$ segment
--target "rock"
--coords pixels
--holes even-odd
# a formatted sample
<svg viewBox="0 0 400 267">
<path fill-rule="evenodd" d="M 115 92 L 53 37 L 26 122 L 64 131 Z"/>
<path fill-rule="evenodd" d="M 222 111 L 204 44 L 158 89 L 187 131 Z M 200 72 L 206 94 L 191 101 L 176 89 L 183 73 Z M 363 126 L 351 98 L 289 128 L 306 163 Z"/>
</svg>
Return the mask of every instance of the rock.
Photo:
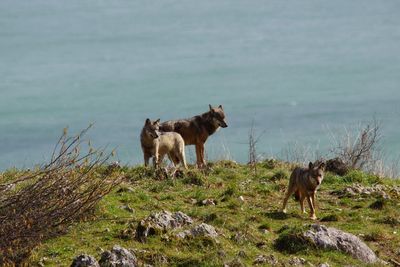
<svg viewBox="0 0 400 267">
<path fill-rule="evenodd" d="M 117 245 L 115 245 L 112 249 L 111 251 L 106 251 L 102 253 L 99 263 L 101 267 L 134 267 L 138 266 L 137 260 L 135 255 L 134 255 L 129 251 L 128 250 Z"/>
<path fill-rule="evenodd" d="M 319 264 L 318 267 L 329 267 L 331 266 L 327 263 L 321 263 L 323 264 Z"/>
<path fill-rule="evenodd" d="M 210 205 L 214 205 L 215 206 L 216 205 L 214 199 L 206 199 L 202 201 L 202 205 L 209 206 Z"/>
<path fill-rule="evenodd" d="M 256 258 L 253 262 L 254 265 L 265 264 L 267 264 L 271 266 L 274 266 L 279 264 L 278 260 L 276 259 L 274 255 L 272 255 L 272 254 L 268 256 L 264 255 L 260 255 L 256 257 Z"/>
<path fill-rule="evenodd" d="M 184 231 L 177 234 L 177 237 L 181 238 L 185 238 L 189 236 L 194 237 L 201 236 L 214 238 L 218 237 L 218 234 L 213 226 L 203 223 L 201 223 L 201 224 L 189 230 Z"/>
<path fill-rule="evenodd" d="M 347 165 L 339 158 L 332 158 L 334 159 L 327 160 L 326 163 L 326 171 L 328 171 L 336 174 L 340 176 L 343 176 L 348 173 L 349 169 Z"/>
<path fill-rule="evenodd" d="M 173 214 L 168 211 L 161 211 L 163 212 L 153 214 L 141 221 L 139 223 L 136 230 L 136 238 L 141 242 L 145 242 L 149 235 L 153 235 L 159 232 L 165 232 L 168 230 L 179 228 L 183 226 L 192 224 L 193 220 L 188 216 L 182 212 L 176 212 Z"/>
<path fill-rule="evenodd" d="M 224 267 L 242 267 L 246 266 L 240 261 L 241 260 L 237 258 L 231 261 L 232 262 L 226 263 L 224 265 Z"/>
<path fill-rule="evenodd" d="M 214 238 L 218 237 L 218 234 L 213 226 L 203 223 L 202 223 L 191 230 L 192 235 L 195 236 L 206 236 Z"/>
<path fill-rule="evenodd" d="M 359 195 L 363 197 L 367 197 L 374 196 L 380 198 L 386 199 L 390 199 L 390 196 L 385 192 L 389 190 L 388 189 L 385 185 L 382 185 L 378 184 L 373 186 L 367 187 L 368 186 L 363 186 L 360 184 L 356 183 L 352 185 L 343 189 L 343 190 L 334 191 L 333 194 L 337 195 L 340 197 L 350 197 Z M 391 192 L 394 196 L 395 195 L 392 190 Z"/>
<path fill-rule="evenodd" d="M 80 256 L 75 257 L 71 265 L 71 267 L 98 267 L 100 266 L 96 259 L 92 256 L 84 254 L 78 255 Z"/>
<path fill-rule="evenodd" d="M 292 258 L 288 261 L 289 265 L 296 266 L 304 266 L 306 264 L 306 260 L 302 258 L 294 257 Z"/>
<path fill-rule="evenodd" d="M 379 260 L 373 251 L 363 242 L 359 238 L 354 235 L 344 232 L 335 228 L 327 227 L 322 225 L 312 224 L 310 230 L 306 231 L 304 234 L 305 237 L 311 239 L 314 244 L 319 248 L 336 250 L 344 252 L 366 263 L 374 263 Z"/>
</svg>

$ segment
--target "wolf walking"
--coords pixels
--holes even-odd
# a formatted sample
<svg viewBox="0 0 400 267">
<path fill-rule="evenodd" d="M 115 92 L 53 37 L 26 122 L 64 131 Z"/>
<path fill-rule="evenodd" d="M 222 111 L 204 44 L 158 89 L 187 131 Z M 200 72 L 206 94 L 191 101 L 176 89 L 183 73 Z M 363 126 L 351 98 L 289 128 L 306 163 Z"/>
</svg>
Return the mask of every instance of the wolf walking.
<svg viewBox="0 0 400 267">
<path fill-rule="evenodd" d="M 287 202 L 290 196 L 295 193 L 296 198 L 298 198 L 302 212 L 305 213 L 304 202 L 306 198 L 310 208 L 310 218 L 314 220 L 316 219 L 315 210 L 315 198 L 316 192 L 322 181 L 324 177 L 325 166 L 324 162 L 316 164 L 310 162 L 308 168 L 309 169 L 298 167 L 294 169 L 290 177 L 288 188 L 283 202 L 282 212 L 286 213 L 286 208 Z"/>
</svg>

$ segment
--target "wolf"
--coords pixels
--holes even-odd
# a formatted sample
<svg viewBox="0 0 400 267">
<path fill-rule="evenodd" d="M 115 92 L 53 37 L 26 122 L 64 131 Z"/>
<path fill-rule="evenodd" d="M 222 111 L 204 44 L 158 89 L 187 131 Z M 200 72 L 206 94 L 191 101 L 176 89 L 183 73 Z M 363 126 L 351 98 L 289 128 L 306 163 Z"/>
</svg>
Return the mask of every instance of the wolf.
<svg viewBox="0 0 400 267">
<path fill-rule="evenodd" d="M 296 197 L 299 201 L 302 212 L 305 213 L 304 203 L 304 199 L 306 198 L 310 208 L 310 217 L 313 221 L 317 218 L 315 214 L 315 195 L 318 188 L 321 184 L 324 177 L 325 166 L 325 162 L 318 162 L 314 164 L 310 161 L 308 169 L 298 167 L 294 169 L 290 177 L 289 184 L 287 191 L 284 198 L 283 203 L 282 212 L 286 213 L 286 208 L 287 202 L 290 197 L 294 192 Z"/>
<path fill-rule="evenodd" d="M 224 128 L 228 127 L 228 126 L 225 120 L 225 114 L 222 105 L 220 105 L 217 107 L 213 107 L 209 104 L 209 111 L 206 112 L 188 119 L 183 119 L 166 121 L 160 124 L 160 130 L 166 132 L 176 132 L 180 134 L 184 140 L 185 145 L 195 145 L 196 153 L 197 165 L 199 168 L 207 166 L 206 165 L 204 154 L 204 145 L 209 136 L 216 132 L 220 127 Z"/>
<path fill-rule="evenodd" d="M 145 166 L 148 166 L 150 157 L 153 157 L 153 164 L 155 168 L 158 168 L 164 157 L 167 154 L 169 158 L 174 165 L 175 166 L 181 163 L 186 170 L 187 168 L 184 148 L 185 144 L 181 135 L 175 132 L 160 132 L 159 129 L 160 123 L 159 125 L 160 119 L 153 121 L 146 119 L 145 123 L 140 136 L 142 150 L 144 155 L 144 160 Z"/>
</svg>

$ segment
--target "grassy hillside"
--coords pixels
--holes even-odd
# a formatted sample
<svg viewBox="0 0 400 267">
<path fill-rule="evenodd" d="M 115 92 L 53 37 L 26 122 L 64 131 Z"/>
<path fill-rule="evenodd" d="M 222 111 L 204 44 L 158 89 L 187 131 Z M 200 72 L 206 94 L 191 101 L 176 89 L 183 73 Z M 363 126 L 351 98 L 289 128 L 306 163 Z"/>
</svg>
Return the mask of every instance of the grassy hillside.
<svg viewBox="0 0 400 267">
<path fill-rule="evenodd" d="M 275 242 L 286 228 L 299 227 L 312 223 L 307 214 L 301 214 L 298 203 L 290 198 L 287 215 L 278 212 L 288 181 L 289 175 L 293 166 L 273 161 L 258 163 L 256 176 L 247 165 L 240 165 L 233 162 L 224 161 L 211 164 L 212 169 L 205 173 L 192 168 L 180 178 L 158 179 L 151 170 L 140 167 L 124 167 L 115 171 L 111 175 L 124 175 L 124 182 L 102 200 L 97 207 L 92 218 L 73 225 L 65 235 L 49 240 L 36 249 L 31 258 L 31 263 L 47 266 L 69 266 L 75 256 L 81 253 L 90 254 L 98 258 L 103 250 L 109 250 L 113 245 L 118 244 L 129 249 L 134 249 L 140 262 L 154 265 L 183 266 L 219 266 L 234 261 L 239 261 L 245 265 L 252 265 L 258 255 L 273 255 L 282 263 L 286 264 L 294 256 L 303 258 L 313 264 L 328 262 L 331 266 L 354 265 L 363 265 L 358 261 L 338 252 L 312 249 L 304 250 L 291 254 L 276 250 Z M 391 189 L 400 186 L 400 180 L 381 179 L 355 170 L 344 177 L 327 174 L 318 193 L 317 223 L 335 227 L 359 236 L 384 260 L 400 258 L 400 195 Z M 187 240 L 181 240 L 168 233 L 151 237 L 145 244 L 135 240 L 134 231 L 138 222 L 152 213 L 162 210 L 181 211 L 192 217 L 197 222 L 204 222 L 215 227 L 220 236 L 215 240 L 204 238 L 194 238 Z M 385 192 L 391 197 L 388 201 L 372 195 L 360 195 L 341 197 L 333 193 L 355 183 L 365 186 L 380 184 L 386 185 Z M 212 199 L 216 205 L 202 205 L 204 199 Z"/>
</svg>

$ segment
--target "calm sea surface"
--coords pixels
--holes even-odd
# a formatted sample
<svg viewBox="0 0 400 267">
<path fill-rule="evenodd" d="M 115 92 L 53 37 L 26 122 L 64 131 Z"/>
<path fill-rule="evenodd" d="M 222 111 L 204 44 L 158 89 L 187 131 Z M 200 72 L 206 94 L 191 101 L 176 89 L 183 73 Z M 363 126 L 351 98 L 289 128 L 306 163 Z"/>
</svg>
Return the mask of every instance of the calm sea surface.
<svg viewBox="0 0 400 267">
<path fill-rule="evenodd" d="M 221 130 L 211 137 L 207 144 L 208 158 L 215 159 L 228 156 L 244 163 L 247 159 L 247 136 L 253 119 L 258 132 L 265 131 L 258 144 L 258 153 L 278 155 L 290 141 L 311 145 L 325 152 L 329 144 L 328 129 L 335 131 L 375 117 L 382 121 L 384 148 L 392 156 L 400 155 L 400 0 L 275 1 L 236 1 L 232 0 L 174 1 L 134 1 L 31 0 L 27 1 L 0 0 L 0 170 L 12 167 L 30 167 L 47 159 L 64 127 L 69 126 L 71 134 L 94 122 L 95 126 L 88 134 L 95 146 L 117 147 L 117 158 L 124 164 L 137 164 L 143 161 L 138 137 L 146 117 L 166 119 L 190 117 L 208 110 L 208 104 L 224 106 L 229 127 Z M 193 160 L 193 149 L 188 149 L 188 158 Z"/>
</svg>

